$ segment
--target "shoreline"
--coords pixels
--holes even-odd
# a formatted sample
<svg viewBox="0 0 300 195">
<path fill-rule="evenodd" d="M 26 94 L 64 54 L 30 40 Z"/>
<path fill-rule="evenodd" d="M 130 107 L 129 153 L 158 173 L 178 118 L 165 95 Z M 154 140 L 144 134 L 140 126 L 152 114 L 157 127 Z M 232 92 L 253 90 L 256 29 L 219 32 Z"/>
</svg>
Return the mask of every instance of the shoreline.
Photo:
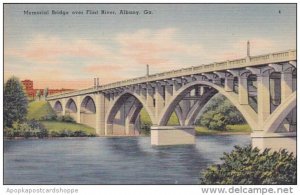
<svg viewBox="0 0 300 195">
<path fill-rule="evenodd" d="M 44 139 L 47 140 L 56 139 L 60 139 L 65 138 L 63 139 L 78 138 L 98 138 L 96 137 L 103 138 L 114 138 L 131 137 L 150 137 L 150 135 L 109 135 L 107 136 L 92 136 L 74 137 L 43 137 L 45 138 L 31 137 L 26 138 L 24 137 L 4 137 L 3 140 L 40 140 Z M 220 132 L 216 133 L 215 132 L 211 133 L 196 133 L 195 135 L 196 137 L 201 136 L 205 136 L 222 135 L 249 135 L 252 133 L 250 132 Z"/>
</svg>

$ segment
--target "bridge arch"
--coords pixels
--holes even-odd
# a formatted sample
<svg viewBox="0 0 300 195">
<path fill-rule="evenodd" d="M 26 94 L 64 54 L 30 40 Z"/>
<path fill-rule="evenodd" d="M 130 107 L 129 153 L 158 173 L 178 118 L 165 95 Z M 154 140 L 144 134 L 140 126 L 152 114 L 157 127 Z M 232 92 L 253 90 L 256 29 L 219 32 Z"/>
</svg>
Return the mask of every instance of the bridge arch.
<svg viewBox="0 0 300 195">
<path fill-rule="evenodd" d="M 183 98 L 187 93 L 197 85 L 202 86 L 206 86 L 211 87 L 218 91 L 219 93 L 223 95 L 232 102 L 232 103 L 241 113 L 249 125 L 252 129 L 256 129 L 257 122 L 257 115 L 253 109 L 248 105 L 240 105 L 238 99 L 238 95 L 233 92 L 227 92 L 221 87 L 208 81 L 194 81 L 187 84 L 182 87 L 175 93 L 171 99 L 169 104 L 165 105 L 165 107 L 161 113 L 158 124 L 162 126 L 165 126 L 169 118 L 175 107 Z"/>
<path fill-rule="evenodd" d="M 62 101 L 57 100 L 54 104 L 53 109 L 54 111 L 59 113 L 62 112 L 63 112 L 63 106 L 61 102 Z"/>
<path fill-rule="evenodd" d="M 275 132 L 283 121 L 287 116 L 296 106 L 297 101 L 296 92 L 293 92 L 287 99 L 278 106 L 275 110 L 267 119 L 263 128 L 265 132 Z"/>
<path fill-rule="evenodd" d="M 113 121 L 116 114 L 121 107 L 125 101 L 131 97 L 133 97 L 142 105 L 138 107 L 135 112 L 131 113 L 131 115 L 133 118 L 137 117 L 138 113 L 140 112 L 142 108 L 146 108 L 145 109 L 148 113 L 152 122 L 154 122 L 153 113 L 149 108 L 146 103 L 144 99 L 140 96 L 130 91 L 125 91 L 119 95 L 112 103 L 112 106 L 108 109 L 107 116 L 105 120 L 107 124 L 111 124 Z M 131 120 L 133 120 L 132 118 Z"/>
<path fill-rule="evenodd" d="M 77 107 L 76 103 L 73 98 L 70 98 L 67 102 L 65 106 L 67 112 L 76 113 L 77 111 Z"/>
<path fill-rule="evenodd" d="M 96 107 L 95 102 L 93 98 L 93 96 L 87 95 L 86 96 L 85 95 L 80 103 L 79 101 L 80 108 L 79 106 L 80 112 L 80 123 L 87 125 L 91 127 L 96 128 Z"/>
<path fill-rule="evenodd" d="M 196 102 L 193 106 L 188 114 L 185 125 L 189 126 L 194 125 L 195 120 L 196 120 L 198 115 L 201 110 L 211 98 L 217 94 L 217 91 L 215 90 L 211 90 L 207 92 L 201 97 L 201 99 Z"/>
<path fill-rule="evenodd" d="M 91 96 L 87 95 L 88 96 L 85 96 L 81 102 L 80 107 L 80 112 L 89 113 L 96 113 L 96 107 L 95 102 L 93 98 Z"/>
</svg>

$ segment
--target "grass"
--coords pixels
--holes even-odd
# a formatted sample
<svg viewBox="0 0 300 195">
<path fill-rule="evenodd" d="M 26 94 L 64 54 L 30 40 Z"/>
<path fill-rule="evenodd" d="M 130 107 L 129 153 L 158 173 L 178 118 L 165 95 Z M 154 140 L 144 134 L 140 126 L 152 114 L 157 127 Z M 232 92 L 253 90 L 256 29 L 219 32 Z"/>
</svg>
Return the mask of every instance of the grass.
<svg viewBox="0 0 300 195">
<path fill-rule="evenodd" d="M 72 123 L 56 121 L 41 121 L 41 123 L 49 130 L 49 134 L 50 133 L 54 131 L 57 132 L 61 132 L 65 130 L 74 131 L 79 131 L 79 130 L 83 131 L 88 134 L 94 134 L 96 133 L 94 128 L 81 124 L 76 123 Z"/>
<path fill-rule="evenodd" d="M 32 120 L 30 119 L 41 120 L 41 118 L 49 114 L 55 114 L 49 103 L 46 101 L 31 101 L 28 106 L 28 110 L 27 119 Z"/>
<path fill-rule="evenodd" d="M 249 125 L 247 124 L 241 124 L 239 125 L 227 125 L 227 129 L 223 131 L 217 130 L 211 130 L 207 128 L 202 126 L 198 126 L 195 128 L 196 132 L 196 135 L 205 135 L 222 134 L 235 134 L 233 133 L 249 134 L 251 133 L 251 129 Z"/>
<path fill-rule="evenodd" d="M 49 133 L 53 132 L 57 132 L 59 133 L 65 130 L 72 131 L 79 131 L 79 130 L 83 131 L 87 134 L 95 134 L 95 129 L 91 127 L 87 126 L 83 124 L 73 123 L 64 122 L 60 121 L 41 121 L 42 117 L 52 114 L 56 114 L 55 113 L 48 102 L 46 101 L 31 101 L 28 106 L 28 110 L 27 119 L 30 120 L 35 119 L 33 120 L 38 120 L 48 129 Z"/>
</svg>

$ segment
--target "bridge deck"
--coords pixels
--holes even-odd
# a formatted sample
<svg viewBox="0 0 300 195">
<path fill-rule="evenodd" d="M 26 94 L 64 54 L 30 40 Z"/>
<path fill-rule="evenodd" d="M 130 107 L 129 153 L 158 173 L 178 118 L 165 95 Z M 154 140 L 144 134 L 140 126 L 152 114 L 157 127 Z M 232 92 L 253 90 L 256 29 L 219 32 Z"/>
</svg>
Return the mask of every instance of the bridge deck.
<svg viewBox="0 0 300 195">
<path fill-rule="evenodd" d="M 222 71 L 230 69 L 235 69 L 254 66 L 257 66 L 265 64 L 277 63 L 287 61 L 285 62 L 296 60 L 297 56 L 296 55 L 296 50 L 288 50 L 284 51 L 262 55 L 248 57 L 239 59 L 231 60 L 220 62 L 197 66 L 194 66 L 177 70 L 168 71 L 147 76 L 139 77 L 121 81 L 116 82 L 100 86 L 96 89 L 94 88 L 90 88 L 68 92 L 60 94 L 52 95 L 47 97 L 47 100 L 51 100 L 81 95 L 93 93 L 120 87 L 150 82 L 169 79 L 173 78 L 186 76 L 196 74 L 211 72 L 218 71 Z"/>
</svg>

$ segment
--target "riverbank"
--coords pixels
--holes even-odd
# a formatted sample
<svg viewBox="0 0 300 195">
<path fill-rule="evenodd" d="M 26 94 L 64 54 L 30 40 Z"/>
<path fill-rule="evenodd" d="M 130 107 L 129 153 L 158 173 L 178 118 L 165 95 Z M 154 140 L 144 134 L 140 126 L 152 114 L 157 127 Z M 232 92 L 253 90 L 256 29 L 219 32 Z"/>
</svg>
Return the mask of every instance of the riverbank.
<svg viewBox="0 0 300 195">
<path fill-rule="evenodd" d="M 205 127 L 199 126 L 197 126 L 195 127 L 195 131 L 197 136 L 206 135 L 238 135 L 251 134 L 251 130 L 252 131 L 249 125 L 245 124 L 240 124 L 242 125 L 227 125 L 226 130 L 222 131 L 218 130 L 212 130 Z"/>
</svg>

